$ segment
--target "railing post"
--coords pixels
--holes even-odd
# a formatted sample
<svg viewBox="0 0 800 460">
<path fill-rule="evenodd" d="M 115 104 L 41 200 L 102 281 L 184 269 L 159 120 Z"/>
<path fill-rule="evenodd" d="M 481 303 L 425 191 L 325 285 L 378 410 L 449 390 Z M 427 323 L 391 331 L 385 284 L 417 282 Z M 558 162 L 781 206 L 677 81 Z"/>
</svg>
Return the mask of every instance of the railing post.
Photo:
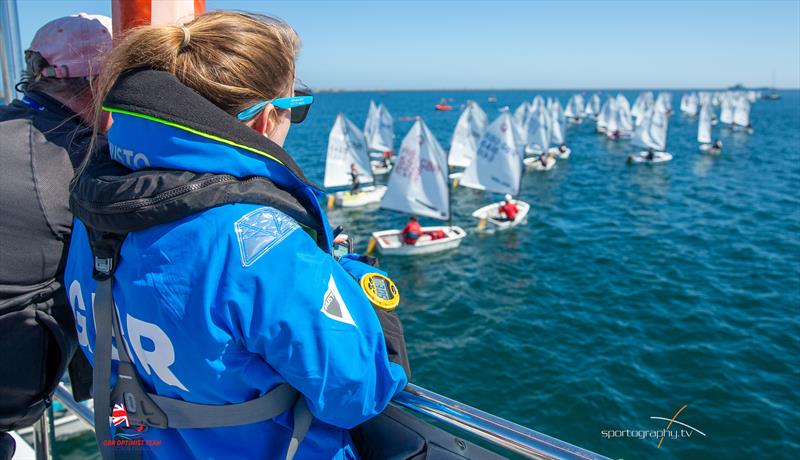
<svg viewBox="0 0 800 460">
<path fill-rule="evenodd" d="M 36 455 L 36 460 L 52 460 L 49 430 L 50 430 L 50 410 L 44 412 L 38 421 L 34 424 L 33 441 L 33 445 Z"/>
</svg>

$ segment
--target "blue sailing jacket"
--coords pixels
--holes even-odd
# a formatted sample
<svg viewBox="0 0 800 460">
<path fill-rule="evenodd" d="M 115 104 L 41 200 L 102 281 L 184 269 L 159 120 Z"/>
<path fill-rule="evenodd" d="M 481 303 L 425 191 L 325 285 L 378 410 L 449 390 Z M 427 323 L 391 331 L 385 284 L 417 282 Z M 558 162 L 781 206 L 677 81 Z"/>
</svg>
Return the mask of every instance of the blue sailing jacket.
<svg viewBox="0 0 800 460">
<path fill-rule="evenodd" d="M 238 403 L 255 398 L 287 381 L 305 397 L 314 419 L 295 459 L 357 459 L 347 430 L 379 413 L 407 383 L 403 367 L 388 360 L 383 334 L 374 310 L 349 271 L 362 273 L 366 266 L 350 260 L 343 266 L 322 250 L 298 223 L 274 207 L 236 203 L 218 206 L 181 219 L 129 233 L 122 245 L 113 293 L 127 347 L 145 385 L 156 394 L 204 404 Z M 131 169 L 154 168 L 228 174 L 238 177 L 263 176 L 301 195 L 314 196 L 315 190 L 299 182 L 286 167 L 236 143 L 130 110 L 117 110 L 109 137 L 111 158 Z M 284 458 L 293 425 L 291 413 L 285 413 L 274 419 L 250 425 L 209 429 L 167 429 L 125 430 L 122 437 L 139 440 L 146 458 L 216 458 L 221 459 Z M 91 362 L 95 337 L 93 310 L 96 283 L 92 276 L 93 260 L 85 225 L 76 218 L 64 281 L 76 320 L 80 346 Z M 124 413 L 113 414 L 116 429 L 126 428 Z"/>
</svg>

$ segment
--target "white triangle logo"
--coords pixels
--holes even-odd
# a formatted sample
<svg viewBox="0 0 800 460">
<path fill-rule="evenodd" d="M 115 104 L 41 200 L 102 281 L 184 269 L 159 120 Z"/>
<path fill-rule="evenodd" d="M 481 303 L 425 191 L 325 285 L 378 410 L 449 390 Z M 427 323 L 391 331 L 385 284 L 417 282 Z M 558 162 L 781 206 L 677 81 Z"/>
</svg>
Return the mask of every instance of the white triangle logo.
<svg viewBox="0 0 800 460">
<path fill-rule="evenodd" d="M 328 288 L 323 297 L 323 304 L 321 310 L 325 315 L 332 319 L 343 323 L 350 324 L 357 327 L 350 313 L 339 292 L 332 275 L 329 280 Z"/>
</svg>

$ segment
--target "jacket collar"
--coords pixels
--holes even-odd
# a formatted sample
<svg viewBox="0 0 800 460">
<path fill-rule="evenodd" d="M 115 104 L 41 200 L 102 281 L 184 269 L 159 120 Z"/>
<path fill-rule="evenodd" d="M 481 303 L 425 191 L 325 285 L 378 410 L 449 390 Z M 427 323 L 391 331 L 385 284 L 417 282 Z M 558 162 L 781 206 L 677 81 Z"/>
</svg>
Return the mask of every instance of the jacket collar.
<svg viewBox="0 0 800 460">
<path fill-rule="evenodd" d="M 148 146 L 152 157 L 146 164 L 155 168 L 181 169 L 197 172 L 226 173 L 241 177 L 256 175 L 270 178 L 291 189 L 303 185 L 312 187 L 319 194 L 322 190 L 307 178 L 292 157 L 281 147 L 240 122 L 182 83 L 171 73 L 147 69 L 139 69 L 123 74 L 105 99 L 103 109 L 114 114 L 115 121 L 109 133 L 109 140 L 112 145 L 112 156 L 116 159 L 131 160 Z M 113 153 L 116 147 L 127 156 L 119 157 Z M 138 164 L 128 162 L 127 166 L 136 168 Z"/>
<path fill-rule="evenodd" d="M 45 92 L 35 91 L 31 91 L 25 92 L 25 97 L 48 112 L 65 120 L 77 119 L 80 124 L 84 124 L 81 118 L 72 110 L 51 96 L 47 95 Z"/>
</svg>

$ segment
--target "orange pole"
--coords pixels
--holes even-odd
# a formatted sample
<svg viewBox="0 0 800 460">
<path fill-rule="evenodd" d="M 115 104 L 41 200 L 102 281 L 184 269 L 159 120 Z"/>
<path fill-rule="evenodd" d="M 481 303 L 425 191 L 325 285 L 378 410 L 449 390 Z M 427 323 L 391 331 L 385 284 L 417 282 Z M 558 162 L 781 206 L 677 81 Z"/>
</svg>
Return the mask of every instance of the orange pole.
<svg viewBox="0 0 800 460">
<path fill-rule="evenodd" d="M 122 36 L 125 31 L 139 26 L 152 24 L 153 12 L 154 8 L 160 8 L 168 5 L 162 2 L 160 6 L 157 0 L 112 0 L 112 16 L 114 37 Z M 205 12 L 205 0 L 193 0 L 193 14 L 195 17 Z M 159 23 L 168 23 L 172 21 L 176 22 L 180 19 L 186 17 L 187 11 L 174 17 L 165 17 L 163 13 L 159 15 Z"/>
</svg>

